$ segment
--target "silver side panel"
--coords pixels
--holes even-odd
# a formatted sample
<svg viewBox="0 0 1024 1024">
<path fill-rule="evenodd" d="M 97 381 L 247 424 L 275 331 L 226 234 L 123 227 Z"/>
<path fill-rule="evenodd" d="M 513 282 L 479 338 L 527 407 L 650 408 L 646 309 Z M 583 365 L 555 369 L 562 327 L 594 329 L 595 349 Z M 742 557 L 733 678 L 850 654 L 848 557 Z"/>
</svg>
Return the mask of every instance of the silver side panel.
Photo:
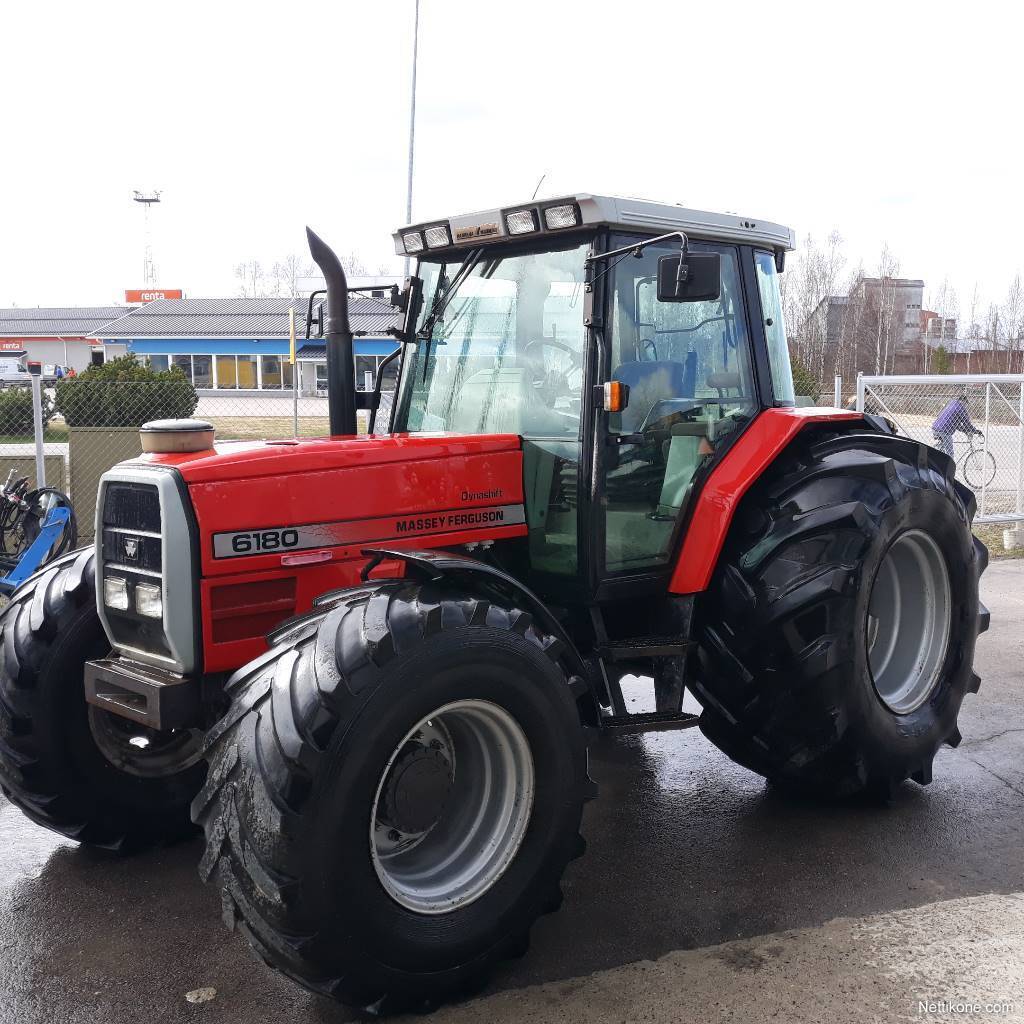
<svg viewBox="0 0 1024 1024">
<path fill-rule="evenodd" d="M 105 473 L 101 479 L 98 495 L 96 517 L 97 571 L 97 600 L 98 614 L 110 639 L 112 633 L 103 602 L 102 567 L 102 517 L 107 485 L 112 482 L 129 482 L 156 486 L 159 496 L 161 519 L 163 582 L 163 628 L 171 657 L 111 642 L 115 649 L 138 661 L 168 669 L 179 674 L 188 674 L 197 669 L 198 661 L 195 638 L 195 590 L 198 581 L 193 578 L 193 563 L 187 513 L 172 469 L 158 466 L 139 466 L 124 464 Z"/>
</svg>

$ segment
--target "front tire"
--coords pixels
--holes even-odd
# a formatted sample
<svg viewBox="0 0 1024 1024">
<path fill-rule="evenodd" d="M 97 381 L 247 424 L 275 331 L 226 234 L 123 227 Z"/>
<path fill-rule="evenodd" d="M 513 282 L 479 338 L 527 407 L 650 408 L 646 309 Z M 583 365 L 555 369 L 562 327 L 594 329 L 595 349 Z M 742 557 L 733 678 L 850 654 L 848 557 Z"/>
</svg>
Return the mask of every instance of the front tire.
<svg viewBox="0 0 1024 1024">
<path fill-rule="evenodd" d="M 930 783 L 934 756 L 943 742 L 958 745 L 957 715 L 965 695 L 979 688 L 972 666 L 976 638 L 989 620 L 978 598 L 978 580 L 987 563 L 987 551 L 969 532 L 976 505 L 970 492 L 953 479 L 954 462 L 942 453 L 910 440 L 879 434 L 799 438 L 742 500 L 710 587 L 699 608 L 699 676 L 693 688 L 702 705 L 701 731 L 737 762 L 785 786 L 834 797 L 869 791 L 886 796 L 907 777 Z"/>
<path fill-rule="evenodd" d="M 206 774 L 199 743 L 182 736 L 151 732 L 87 704 L 84 694 L 83 663 L 109 654 L 110 646 L 96 611 L 94 549 L 90 547 L 62 556 L 15 591 L 0 620 L 0 790 L 32 820 L 71 839 L 87 844 L 125 852 L 194 833 L 188 809 Z"/>
<path fill-rule="evenodd" d="M 332 599 L 331 606 L 296 622 L 268 653 L 237 673 L 229 684 L 233 706 L 212 737 L 210 779 L 193 808 L 208 837 L 201 875 L 220 884 L 227 923 L 238 926 L 265 961 L 316 992 L 376 1012 L 426 1008 L 479 987 L 499 960 L 524 952 L 534 919 L 560 905 L 562 871 L 584 849 L 579 829 L 583 801 L 593 794 L 579 714 L 555 640 L 536 628 L 530 615 L 510 605 L 407 581 L 387 581 L 348 591 Z"/>
</svg>

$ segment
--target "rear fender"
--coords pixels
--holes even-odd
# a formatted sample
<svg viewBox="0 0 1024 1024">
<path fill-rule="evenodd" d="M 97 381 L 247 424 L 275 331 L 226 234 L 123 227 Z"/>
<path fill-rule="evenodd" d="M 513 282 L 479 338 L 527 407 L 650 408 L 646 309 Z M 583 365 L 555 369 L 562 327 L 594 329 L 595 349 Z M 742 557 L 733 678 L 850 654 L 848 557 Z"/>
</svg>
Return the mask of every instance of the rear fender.
<svg viewBox="0 0 1024 1024">
<path fill-rule="evenodd" d="M 880 417 L 853 411 L 825 408 L 804 407 L 800 408 L 775 408 L 762 411 L 712 469 L 702 488 L 684 537 L 669 586 L 670 594 L 695 594 L 707 589 L 737 508 L 744 495 L 803 430 L 812 425 L 834 429 L 894 433 L 889 423 Z"/>
</svg>

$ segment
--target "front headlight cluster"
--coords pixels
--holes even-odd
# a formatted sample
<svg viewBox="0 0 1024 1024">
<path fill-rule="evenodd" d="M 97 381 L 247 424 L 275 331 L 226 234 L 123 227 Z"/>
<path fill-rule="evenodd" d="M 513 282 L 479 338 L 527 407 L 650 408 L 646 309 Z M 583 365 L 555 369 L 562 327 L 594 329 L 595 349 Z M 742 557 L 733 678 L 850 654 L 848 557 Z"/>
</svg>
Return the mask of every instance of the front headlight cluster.
<svg viewBox="0 0 1024 1024">
<path fill-rule="evenodd" d="M 136 583 L 132 589 L 133 593 L 129 592 L 128 581 L 123 577 L 109 576 L 104 578 L 103 585 L 104 603 L 108 608 L 118 611 L 129 611 L 134 597 L 134 609 L 138 614 L 150 618 L 159 619 L 163 616 L 162 591 L 160 586 L 150 584 Z"/>
</svg>

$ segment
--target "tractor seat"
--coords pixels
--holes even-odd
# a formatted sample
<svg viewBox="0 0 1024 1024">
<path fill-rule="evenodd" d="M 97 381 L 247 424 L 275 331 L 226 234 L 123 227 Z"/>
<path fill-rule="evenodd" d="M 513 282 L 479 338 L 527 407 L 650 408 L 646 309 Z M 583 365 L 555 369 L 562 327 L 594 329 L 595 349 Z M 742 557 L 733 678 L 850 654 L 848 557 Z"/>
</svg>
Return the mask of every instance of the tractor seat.
<svg viewBox="0 0 1024 1024">
<path fill-rule="evenodd" d="M 737 372 L 713 372 L 708 375 L 707 379 L 707 383 L 709 387 L 720 392 L 732 389 L 740 390 L 742 384 L 741 375 Z"/>
<path fill-rule="evenodd" d="M 632 433 L 637 430 L 656 403 L 668 399 L 694 396 L 693 377 L 686 363 L 663 360 L 647 361 L 632 361 L 623 363 L 613 371 L 613 379 L 625 384 L 630 388 L 630 395 L 627 407 L 620 415 L 619 432 Z"/>
</svg>

